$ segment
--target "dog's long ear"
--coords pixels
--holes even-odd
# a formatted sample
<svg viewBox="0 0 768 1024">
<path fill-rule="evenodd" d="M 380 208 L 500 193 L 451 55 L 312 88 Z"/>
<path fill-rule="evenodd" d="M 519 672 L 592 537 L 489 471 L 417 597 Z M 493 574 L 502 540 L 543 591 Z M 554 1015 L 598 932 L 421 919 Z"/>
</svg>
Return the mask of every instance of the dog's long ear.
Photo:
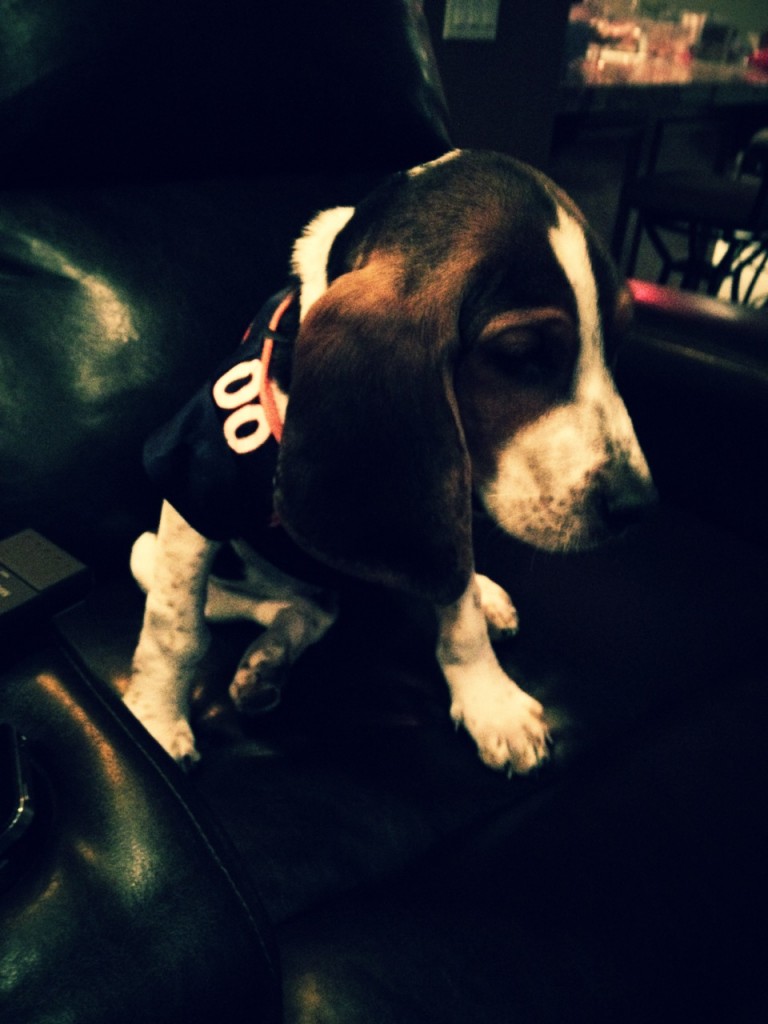
<svg viewBox="0 0 768 1024">
<path fill-rule="evenodd" d="M 470 468 L 453 392 L 451 361 L 434 317 L 413 298 L 403 299 L 396 269 L 382 259 L 338 278 L 308 312 L 298 334 L 288 411 L 278 465 L 275 500 L 278 518 L 295 541 L 326 564 L 356 576 L 414 591 L 439 603 L 450 603 L 465 589 L 472 570 Z"/>
</svg>

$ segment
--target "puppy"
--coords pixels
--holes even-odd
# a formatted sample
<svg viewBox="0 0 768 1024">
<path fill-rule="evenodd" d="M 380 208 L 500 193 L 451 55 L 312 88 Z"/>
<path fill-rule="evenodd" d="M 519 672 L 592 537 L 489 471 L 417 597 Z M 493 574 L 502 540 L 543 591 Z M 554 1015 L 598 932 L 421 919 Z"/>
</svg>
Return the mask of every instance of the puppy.
<svg viewBox="0 0 768 1024">
<path fill-rule="evenodd" d="M 356 208 L 334 208 L 317 215 L 294 246 L 292 284 L 267 304 L 241 347 L 204 390 L 148 445 L 147 466 L 166 494 L 157 535 L 143 535 L 133 551 L 132 570 L 147 592 L 146 611 L 125 701 L 174 759 L 188 764 L 198 758 L 188 720 L 189 683 L 208 642 L 204 619 L 250 618 L 266 628 L 244 657 L 229 691 L 238 706 L 264 708 L 279 699 L 280 679 L 299 655 L 334 623 L 333 588 L 340 573 L 408 591 L 434 604 L 438 622 L 437 658 L 450 692 L 450 716 L 469 731 L 485 764 L 512 773 L 526 773 L 547 757 L 549 739 L 542 706 L 505 675 L 492 649 L 489 633 L 515 632 L 518 617 L 506 592 L 474 570 L 471 527 L 473 495 L 504 532 L 546 551 L 582 550 L 606 540 L 654 498 L 649 470 L 608 368 L 617 330 L 628 311 L 628 293 L 575 205 L 546 176 L 502 154 L 456 151 L 390 179 Z M 233 542 L 246 567 L 244 580 L 231 584 L 212 576 L 213 555 L 224 542 Z"/>
</svg>

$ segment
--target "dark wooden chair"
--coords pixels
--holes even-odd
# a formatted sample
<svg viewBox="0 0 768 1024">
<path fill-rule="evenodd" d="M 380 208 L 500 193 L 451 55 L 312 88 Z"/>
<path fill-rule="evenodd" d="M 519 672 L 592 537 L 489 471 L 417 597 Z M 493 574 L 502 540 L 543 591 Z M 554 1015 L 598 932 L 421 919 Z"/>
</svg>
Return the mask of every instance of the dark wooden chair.
<svg viewBox="0 0 768 1024">
<path fill-rule="evenodd" d="M 636 221 L 624 269 L 629 277 L 635 273 L 639 248 L 644 233 L 662 262 L 657 282 L 667 284 L 674 273 L 679 273 L 681 288 L 700 291 L 702 284 L 709 295 L 719 294 L 724 283 L 730 280 L 730 296 L 733 301 L 750 302 L 757 282 L 768 260 L 768 128 L 764 128 L 752 137 L 729 174 L 708 170 L 692 173 L 691 169 L 654 170 L 661 140 L 658 136 L 651 153 L 649 172 L 628 180 L 622 190 L 612 243 L 614 256 L 621 263 L 626 235 L 632 213 L 636 213 Z M 675 250 L 669 234 L 684 238 L 683 254 Z"/>
</svg>

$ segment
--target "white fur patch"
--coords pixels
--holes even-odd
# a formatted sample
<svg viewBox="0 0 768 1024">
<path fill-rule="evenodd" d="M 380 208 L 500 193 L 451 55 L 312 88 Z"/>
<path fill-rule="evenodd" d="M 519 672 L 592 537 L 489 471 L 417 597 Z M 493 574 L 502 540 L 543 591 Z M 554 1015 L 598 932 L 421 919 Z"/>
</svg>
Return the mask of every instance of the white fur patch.
<svg viewBox="0 0 768 1024">
<path fill-rule="evenodd" d="M 329 208 L 317 214 L 311 222 L 305 227 L 301 237 L 295 242 L 291 262 L 293 273 L 297 275 L 301 282 L 301 299 L 300 316 L 302 320 L 310 307 L 328 289 L 327 267 L 330 251 L 336 237 L 354 214 L 354 206 Z"/>
</svg>

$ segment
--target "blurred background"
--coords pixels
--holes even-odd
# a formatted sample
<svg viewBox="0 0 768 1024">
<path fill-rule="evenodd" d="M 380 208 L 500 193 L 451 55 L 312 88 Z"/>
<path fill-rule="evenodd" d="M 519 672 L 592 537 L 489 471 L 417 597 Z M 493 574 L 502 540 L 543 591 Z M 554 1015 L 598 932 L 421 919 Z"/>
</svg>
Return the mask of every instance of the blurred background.
<svg viewBox="0 0 768 1024">
<path fill-rule="evenodd" d="M 661 0 L 557 0 L 543 5 L 426 0 L 425 6 L 458 144 L 498 148 L 540 166 L 571 193 L 608 243 L 624 269 L 643 279 L 658 280 L 663 271 L 661 256 L 645 231 L 636 242 L 637 215 L 629 194 L 638 178 L 672 170 L 692 183 L 721 186 L 749 170 L 749 186 L 759 190 L 766 162 L 754 159 L 746 169 L 743 157 L 756 133 L 768 126 L 768 8 L 763 0 L 714 0 L 701 7 Z M 685 257 L 689 233 L 687 221 L 680 230 L 661 231 L 674 259 Z M 722 258 L 727 233 L 716 224 L 701 243 L 709 260 Z M 457 8 L 465 10 L 469 30 L 459 39 L 449 25 Z M 760 279 L 748 297 L 752 306 L 766 301 L 768 285 Z M 732 298 L 731 279 L 700 287 Z M 472 25 L 485 16 L 484 38 L 472 38 Z M 747 225 L 765 233 L 765 209 Z M 713 206 L 712 192 L 697 201 L 705 211 Z M 668 273 L 669 284 L 680 285 L 684 274 Z"/>
</svg>

